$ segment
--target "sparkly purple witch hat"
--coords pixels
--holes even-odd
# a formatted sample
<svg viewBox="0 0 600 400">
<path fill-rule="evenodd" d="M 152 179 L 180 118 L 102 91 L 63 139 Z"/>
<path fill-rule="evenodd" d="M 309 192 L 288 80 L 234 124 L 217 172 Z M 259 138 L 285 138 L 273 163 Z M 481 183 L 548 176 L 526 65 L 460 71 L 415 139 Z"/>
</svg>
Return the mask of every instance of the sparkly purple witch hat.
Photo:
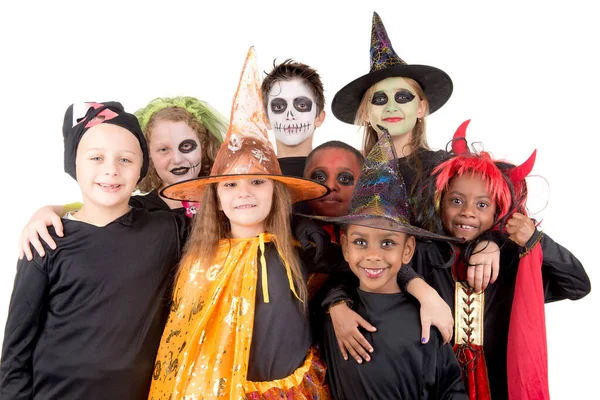
<svg viewBox="0 0 600 400">
<path fill-rule="evenodd" d="M 397 162 L 397 157 L 391 136 L 386 131 L 378 141 L 365 160 L 360 177 L 355 187 L 347 215 L 342 217 L 308 216 L 315 219 L 343 224 L 359 225 L 379 229 L 401 232 L 423 238 L 453 241 L 457 241 L 457 239 L 436 234 L 409 224 L 410 212 L 407 190 Z"/>
<path fill-rule="evenodd" d="M 337 92 L 332 102 L 332 113 L 341 121 L 354 124 L 355 116 L 363 96 L 368 89 L 378 82 L 391 77 L 405 77 L 414 79 L 422 88 L 429 103 L 429 114 L 433 113 L 444 105 L 452 94 L 453 86 L 451 79 L 445 72 L 433 66 L 408 64 L 397 55 L 393 48 L 381 19 L 374 11 L 372 26 L 370 54 L 370 69 L 369 73 L 353 81 Z"/>
</svg>

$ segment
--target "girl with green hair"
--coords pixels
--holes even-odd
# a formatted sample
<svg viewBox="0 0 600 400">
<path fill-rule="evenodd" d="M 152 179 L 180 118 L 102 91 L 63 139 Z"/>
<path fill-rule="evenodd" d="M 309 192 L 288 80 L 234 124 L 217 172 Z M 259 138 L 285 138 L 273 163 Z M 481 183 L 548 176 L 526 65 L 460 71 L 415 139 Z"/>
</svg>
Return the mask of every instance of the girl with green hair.
<svg viewBox="0 0 600 400">
<path fill-rule="evenodd" d="M 132 206 L 150 209 L 185 209 L 186 215 L 191 216 L 195 213 L 197 206 L 164 198 L 159 194 L 160 190 L 169 185 L 186 180 L 209 174 L 227 127 L 226 119 L 207 103 L 192 97 L 156 98 L 135 113 L 140 123 L 149 146 L 150 164 L 148 175 L 138 184 L 138 189 L 148 195 L 132 197 Z"/>
</svg>

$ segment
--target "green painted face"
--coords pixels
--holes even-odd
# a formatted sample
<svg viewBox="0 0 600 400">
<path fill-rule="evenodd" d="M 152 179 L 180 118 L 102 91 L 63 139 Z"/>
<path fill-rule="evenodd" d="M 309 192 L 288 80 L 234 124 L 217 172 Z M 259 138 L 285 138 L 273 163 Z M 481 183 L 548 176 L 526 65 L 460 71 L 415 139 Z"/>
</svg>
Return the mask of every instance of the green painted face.
<svg viewBox="0 0 600 400">
<path fill-rule="evenodd" d="M 373 128 L 380 134 L 383 134 L 376 125 L 380 125 L 386 128 L 392 136 L 401 135 L 411 132 L 416 124 L 418 118 L 423 117 L 424 103 L 419 97 L 406 79 L 401 77 L 391 77 L 374 84 L 374 93 L 368 108 L 368 120 Z"/>
</svg>

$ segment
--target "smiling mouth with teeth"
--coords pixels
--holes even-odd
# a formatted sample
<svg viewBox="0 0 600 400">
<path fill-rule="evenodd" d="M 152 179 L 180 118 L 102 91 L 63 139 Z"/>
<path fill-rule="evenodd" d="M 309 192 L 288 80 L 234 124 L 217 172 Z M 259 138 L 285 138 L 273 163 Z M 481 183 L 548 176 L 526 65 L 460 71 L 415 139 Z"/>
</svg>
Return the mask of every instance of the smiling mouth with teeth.
<svg viewBox="0 0 600 400">
<path fill-rule="evenodd" d="M 461 229 L 468 230 L 474 230 L 477 228 L 475 227 L 470 225 L 456 224 L 457 227 Z"/>
<path fill-rule="evenodd" d="M 367 277 L 372 278 L 377 278 L 381 276 L 383 272 L 386 268 L 377 268 L 379 269 L 371 268 L 366 268 L 360 267 L 364 272 Z"/>
</svg>

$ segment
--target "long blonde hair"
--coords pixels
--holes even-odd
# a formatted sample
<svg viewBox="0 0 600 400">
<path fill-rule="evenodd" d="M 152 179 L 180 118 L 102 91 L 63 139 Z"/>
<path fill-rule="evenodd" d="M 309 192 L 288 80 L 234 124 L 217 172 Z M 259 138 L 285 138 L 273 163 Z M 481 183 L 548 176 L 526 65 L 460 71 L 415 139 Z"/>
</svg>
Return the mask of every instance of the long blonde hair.
<svg viewBox="0 0 600 400">
<path fill-rule="evenodd" d="M 188 239 L 180 265 L 180 269 L 177 275 L 181 272 L 181 266 L 198 261 L 205 264 L 210 264 L 216 255 L 219 241 L 225 238 L 230 238 L 231 228 L 229 221 L 225 214 L 218 209 L 217 184 L 211 184 L 204 191 L 201 202 L 202 206 L 193 220 L 190 237 Z M 285 257 L 291 271 L 296 291 L 300 299 L 306 304 L 307 294 L 306 284 L 303 276 L 300 261 L 293 240 L 291 225 L 291 214 L 292 206 L 290 194 L 286 186 L 278 181 L 273 181 L 274 185 L 273 197 L 271 209 L 264 222 L 265 230 L 275 236 L 274 244 Z"/>
</svg>

